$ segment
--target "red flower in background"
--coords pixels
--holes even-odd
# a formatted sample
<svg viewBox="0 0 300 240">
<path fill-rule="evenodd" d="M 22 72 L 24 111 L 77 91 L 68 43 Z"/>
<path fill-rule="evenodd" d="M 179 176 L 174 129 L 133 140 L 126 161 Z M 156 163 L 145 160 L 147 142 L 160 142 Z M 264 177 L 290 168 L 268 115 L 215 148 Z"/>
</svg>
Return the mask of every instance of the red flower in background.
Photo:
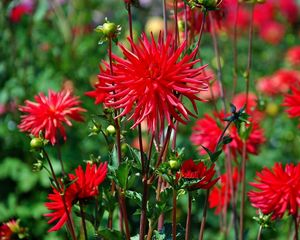
<svg viewBox="0 0 300 240">
<path fill-rule="evenodd" d="M 120 116 L 131 115 L 127 120 L 134 120 L 133 128 L 144 120 L 146 121 L 150 131 L 155 132 L 158 126 L 161 132 L 166 121 L 168 125 L 173 126 L 173 119 L 185 124 L 190 115 L 194 115 L 182 104 L 181 97 L 186 97 L 190 101 L 196 111 L 196 101 L 201 99 L 196 95 L 201 91 L 207 89 L 207 77 L 203 76 L 203 67 L 197 68 L 192 68 L 199 60 L 193 61 L 192 60 L 197 51 L 194 51 L 190 54 L 185 54 L 183 58 L 180 58 L 185 49 L 185 43 L 181 44 L 177 49 L 174 49 L 174 42 L 170 36 L 164 44 L 161 36 L 156 43 L 153 37 L 149 41 L 144 34 L 137 45 L 130 38 L 129 41 L 134 52 L 132 52 L 120 44 L 125 60 L 113 54 L 114 63 L 113 68 L 114 74 L 112 75 L 105 71 L 100 73 L 98 77 L 100 83 L 102 80 L 106 87 L 98 87 L 110 93 L 105 100 L 105 105 L 117 109 L 122 109 Z"/>
<path fill-rule="evenodd" d="M 226 173 L 220 176 L 220 184 L 213 187 L 210 192 L 208 202 L 209 200 L 209 207 L 212 208 L 216 208 L 215 210 L 215 214 L 219 214 L 226 207 L 227 207 L 235 193 L 236 192 L 239 180 L 239 176 L 238 169 L 234 167 L 232 174 L 232 178 L 231 181 L 228 177 L 228 173 Z"/>
<path fill-rule="evenodd" d="M 222 130 L 218 124 L 216 120 L 208 115 L 204 115 L 203 119 L 199 119 L 193 127 L 193 131 L 191 136 L 191 140 L 194 145 L 198 147 L 199 154 L 206 154 L 206 151 L 201 147 L 203 146 L 207 148 L 211 151 L 215 151 L 216 146 L 220 136 L 221 136 Z M 252 154 L 257 155 L 259 151 L 259 147 L 265 142 L 264 131 L 259 127 L 258 123 L 254 123 L 250 126 L 251 128 L 250 133 L 248 139 L 246 140 L 246 144 L 247 154 Z M 224 147 L 226 151 L 230 151 L 235 158 L 237 155 L 237 153 L 242 153 L 243 146 L 243 142 L 239 136 L 238 131 L 236 127 L 232 125 L 226 132 L 232 138 L 232 142 L 228 144 Z M 221 118 L 217 116 L 216 114 L 216 118 Z"/>
<path fill-rule="evenodd" d="M 264 134 L 263 130 L 260 127 L 258 123 L 254 123 L 250 126 L 247 126 L 251 128 L 249 136 L 246 141 L 246 150 L 247 154 L 258 155 L 260 147 L 265 141 L 266 140 Z M 238 153 L 242 155 L 243 143 L 243 142 L 239 136 L 238 131 L 238 130 L 234 125 L 231 129 L 231 131 L 230 135 L 233 141 L 229 144 L 229 148 L 235 158 L 236 158 Z"/>
<path fill-rule="evenodd" d="M 217 178 L 213 180 L 212 179 L 215 174 L 215 170 L 214 169 L 215 165 L 213 164 L 208 170 L 202 161 L 197 164 L 191 159 L 183 162 L 183 163 L 180 170 L 180 177 L 191 180 L 199 180 L 199 182 L 189 187 L 190 190 L 203 189 L 208 189 L 212 187 L 218 180 L 218 178 Z"/>
<path fill-rule="evenodd" d="M 295 46 L 289 49 L 288 50 L 286 54 L 286 58 L 289 63 L 293 66 L 296 67 L 300 67 L 300 45 L 296 45 L 298 46 Z"/>
<path fill-rule="evenodd" d="M 0 240 L 7 240 L 18 239 L 22 239 L 26 237 L 27 236 L 26 229 L 26 228 L 21 227 L 19 223 L 20 223 L 20 220 L 10 220 L 10 221 L 3 223 L 0 227 Z"/>
<path fill-rule="evenodd" d="M 251 120 L 253 120 L 254 122 L 258 122 L 263 119 L 264 114 L 261 112 L 257 110 L 257 96 L 253 93 L 250 92 L 248 95 L 248 101 L 247 106 L 246 113 L 250 115 Z M 233 97 L 232 102 L 236 107 L 238 109 L 240 109 L 245 106 L 247 98 L 245 93 L 241 93 L 237 94 Z"/>
<path fill-rule="evenodd" d="M 50 224 L 56 221 L 56 223 L 48 232 L 59 230 L 66 222 L 68 218 L 67 214 L 71 214 L 72 207 L 78 200 L 87 199 L 98 195 L 98 187 L 104 180 L 106 176 L 107 172 L 107 163 L 101 163 L 98 168 L 96 164 L 90 165 L 88 162 L 85 173 L 80 165 L 75 171 L 75 175 L 69 173 L 69 180 L 74 181 L 71 185 L 66 188 L 64 195 L 65 202 L 67 209 L 68 213 L 66 212 L 62 195 L 57 189 L 53 189 L 53 193 L 48 195 L 50 202 L 44 203 L 48 210 L 53 212 L 43 215 L 51 219 L 47 222 Z"/>
<path fill-rule="evenodd" d="M 207 114 L 205 114 L 203 118 L 197 120 L 197 121 L 193 127 L 192 132 L 192 134 L 190 138 L 191 142 L 198 148 L 199 154 L 206 154 L 206 152 L 203 148 L 202 146 L 206 147 L 212 151 L 214 151 L 216 147 L 216 145 L 222 133 L 222 131 L 215 119 Z"/>
<path fill-rule="evenodd" d="M 284 69 L 280 69 L 275 73 L 271 76 L 268 76 L 258 80 L 257 86 L 257 90 L 267 95 L 272 96 L 279 94 L 286 93 L 291 89 L 291 87 L 300 83 L 300 73 L 299 71 Z"/>
<path fill-rule="evenodd" d="M 286 112 L 288 113 L 289 117 L 293 118 L 298 117 L 300 116 L 300 89 L 296 88 L 297 87 L 292 87 L 292 94 L 289 94 L 285 95 L 283 103 L 283 106 L 286 106 L 287 108 Z"/>
<path fill-rule="evenodd" d="M 13 234 L 12 230 L 9 227 L 5 222 L 4 224 L 0 226 L 0 239 L 3 240 L 11 240 L 11 238 Z"/>
<path fill-rule="evenodd" d="M 257 173 L 256 182 L 249 184 L 259 190 L 257 191 L 250 191 L 248 194 L 250 200 L 253 207 L 258 208 L 265 214 L 272 214 L 271 218 L 274 219 L 278 218 L 282 218 L 283 214 L 287 211 L 289 214 L 297 216 L 298 211 L 300 202 L 300 166 L 299 164 L 295 166 L 292 164 L 287 164 L 284 169 L 281 163 L 275 163 L 274 167 L 270 171 L 268 168 L 264 168 L 261 172 Z"/>
<path fill-rule="evenodd" d="M 259 29 L 259 34 L 262 39 L 268 43 L 275 45 L 279 44 L 283 38 L 285 33 L 285 26 L 282 24 L 275 21 L 271 21 L 263 23 Z"/>
<path fill-rule="evenodd" d="M 30 5 L 26 4 L 20 4 L 12 8 L 11 12 L 9 17 L 11 21 L 16 23 L 20 21 L 23 16 L 23 15 L 30 14 L 32 13 L 33 9 L 34 8 Z"/>
<path fill-rule="evenodd" d="M 65 129 L 63 123 L 67 124 L 68 126 L 72 126 L 70 119 L 77 121 L 83 121 L 83 117 L 79 113 L 87 111 L 79 106 L 80 102 L 77 97 L 73 97 L 69 91 L 54 92 L 51 90 L 49 90 L 48 97 L 41 93 L 35 97 L 36 102 L 25 100 L 25 106 L 20 106 L 19 110 L 26 114 L 21 116 L 22 120 L 19 126 L 19 129 L 24 132 L 28 132 L 34 135 L 34 136 L 38 136 L 41 130 L 44 134 L 44 137 L 48 140 L 54 145 L 57 141 L 58 137 L 58 132 L 66 141 L 66 136 Z"/>
</svg>

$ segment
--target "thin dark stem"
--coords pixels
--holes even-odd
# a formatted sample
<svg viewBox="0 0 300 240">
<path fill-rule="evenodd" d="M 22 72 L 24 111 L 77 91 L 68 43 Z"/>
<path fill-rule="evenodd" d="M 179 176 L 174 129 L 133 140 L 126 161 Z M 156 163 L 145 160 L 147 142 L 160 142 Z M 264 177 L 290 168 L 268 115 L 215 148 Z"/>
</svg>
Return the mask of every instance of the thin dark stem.
<svg viewBox="0 0 300 240">
<path fill-rule="evenodd" d="M 166 0 L 162 0 L 163 12 L 164 28 L 164 41 L 166 41 L 167 35 L 167 17 L 166 4 Z"/>
<path fill-rule="evenodd" d="M 128 21 L 129 29 L 130 37 L 133 41 L 133 35 L 132 20 L 131 5 L 130 3 L 127 4 L 128 17 Z"/>
<path fill-rule="evenodd" d="M 42 149 L 43 154 L 45 157 L 49 165 L 51 172 L 53 178 L 56 186 L 56 188 L 60 193 L 66 214 L 67 214 L 67 220 L 69 228 L 69 230 L 73 240 L 74 240 L 78 239 L 76 237 L 74 228 L 72 220 L 69 213 L 65 198 L 64 193 L 64 189 L 62 189 L 62 187 L 57 178 L 55 173 L 51 162 L 49 156 L 45 150 L 46 149 Z"/>
<path fill-rule="evenodd" d="M 210 13 L 209 16 L 211 23 L 211 34 L 213 42 L 214 50 L 216 56 L 217 62 L 217 79 L 219 84 L 220 90 L 220 95 L 222 102 L 224 111 L 226 112 L 226 107 L 225 94 L 222 77 L 222 70 L 221 61 L 220 52 L 218 44 L 217 37 L 212 15 Z"/>
<path fill-rule="evenodd" d="M 239 2 L 237 2 L 236 5 L 236 13 L 234 21 L 233 36 L 233 54 L 234 66 L 233 83 L 232 96 L 234 96 L 236 89 L 237 85 L 238 73 L 238 57 L 237 40 L 237 28 L 238 18 L 239 6 Z"/>
<path fill-rule="evenodd" d="M 262 225 L 261 224 L 258 231 L 257 240 L 261 240 L 262 229 Z"/>
<path fill-rule="evenodd" d="M 143 188 L 142 205 L 140 221 L 140 231 L 139 238 L 140 240 L 144 240 L 146 224 L 147 217 L 146 215 L 147 211 L 146 206 L 147 208 L 148 191 L 147 174 L 148 173 L 144 173 L 143 180 Z"/>
<path fill-rule="evenodd" d="M 85 219 L 84 205 L 82 201 L 79 201 L 80 211 L 81 218 L 83 227 L 84 234 L 85 240 L 88 240 L 88 238 Z"/>
<path fill-rule="evenodd" d="M 293 216 L 294 220 L 295 232 L 294 240 L 298 240 L 299 239 L 298 234 L 298 226 L 297 215 Z"/>
<path fill-rule="evenodd" d="M 174 0 L 174 10 L 175 26 L 175 42 L 174 49 L 177 49 L 179 36 L 178 31 L 178 7 L 177 0 Z"/>
<path fill-rule="evenodd" d="M 142 168 L 142 180 L 143 186 L 142 205 L 141 211 L 140 224 L 139 239 L 142 240 L 144 239 L 145 234 L 146 222 L 147 218 L 146 213 L 147 210 L 146 210 L 148 195 L 148 166 L 147 168 L 148 164 L 146 161 L 147 161 L 144 156 L 143 146 L 142 139 L 141 125 L 139 123 L 138 127 L 139 143 L 139 144 L 141 156 Z M 149 163 L 149 158 L 148 161 Z"/>
<path fill-rule="evenodd" d="M 206 19 L 207 13 L 208 12 L 204 11 L 203 14 L 202 22 L 201 23 L 199 35 L 196 47 L 196 52 L 193 58 L 193 62 L 195 60 L 199 52 L 200 45 L 204 29 Z"/>
<path fill-rule="evenodd" d="M 253 36 L 253 26 L 254 8 L 255 4 L 251 4 L 251 17 L 249 29 L 248 46 L 248 54 L 247 67 L 245 75 L 246 83 L 246 98 L 245 109 L 247 109 L 249 92 L 250 78 L 250 73 L 252 61 L 252 56 Z M 239 239 L 241 240 L 245 239 L 243 238 L 244 228 L 244 217 L 245 197 L 246 192 L 245 188 L 246 162 L 246 141 L 243 142 L 242 163 L 241 178 L 242 186 L 241 199 L 240 220 L 240 226 Z"/>
<path fill-rule="evenodd" d="M 185 28 L 184 32 L 184 36 L 186 43 L 186 50 L 188 47 L 188 41 L 189 43 L 188 34 L 188 23 L 187 8 L 187 4 L 184 4 L 184 28 L 185 26 L 184 30 Z"/>
<path fill-rule="evenodd" d="M 126 240 L 130 240 L 130 235 L 129 224 L 128 217 L 127 213 L 125 200 L 124 193 L 120 191 L 122 190 L 120 189 L 119 188 L 120 201 L 121 209 L 124 220 L 125 230 Z"/>
<path fill-rule="evenodd" d="M 186 227 L 185 240 L 189 240 L 190 238 L 190 233 L 191 219 L 192 203 L 192 199 L 191 194 L 192 193 L 188 192 L 188 208 L 187 212 Z"/>
<path fill-rule="evenodd" d="M 232 121 L 229 121 L 223 130 L 216 145 L 215 150 L 216 151 L 218 147 L 218 146 L 221 142 L 226 132 L 230 125 L 231 125 Z"/>
<path fill-rule="evenodd" d="M 57 155 L 60 162 L 62 172 L 63 176 L 67 176 L 66 175 L 64 168 L 64 165 L 62 160 L 61 147 L 59 143 L 56 144 L 57 151 Z"/>
<path fill-rule="evenodd" d="M 177 197 L 177 192 L 174 188 L 173 190 L 173 203 L 172 218 L 172 239 L 175 240 L 176 240 L 176 213 Z"/>
<path fill-rule="evenodd" d="M 244 239 L 244 217 L 245 199 L 245 183 L 246 165 L 246 143 L 244 140 L 243 144 L 242 159 L 241 180 L 242 184 L 241 199 L 240 217 L 240 226 L 239 239 L 242 240 Z"/>
<path fill-rule="evenodd" d="M 163 146 L 160 152 L 157 163 L 156 164 L 155 168 L 159 168 L 158 167 L 161 163 L 165 152 L 169 142 L 172 130 L 172 128 L 173 127 L 169 126 L 168 127 L 164 143 L 163 142 Z"/>
<path fill-rule="evenodd" d="M 205 200 L 204 205 L 202 219 L 200 228 L 199 237 L 198 239 L 201 240 L 203 240 L 205 226 L 207 215 L 208 204 L 209 192 L 209 188 L 206 192 Z"/>
<path fill-rule="evenodd" d="M 119 220 L 121 229 L 122 231 L 122 223 L 123 221 L 125 225 L 125 229 L 126 239 L 130 239 L 130 235 L 128 218 L 125 201 L 124 194 L 120 188 L 119 191 L 119 199 L 120 209 Z M 122 158 L 121 151 L 121 131 L 120 127 L 119 120 L 115 118 L 114 120 L 116 129 L 116 142 L 117 150 L 118 162 L 120 166 Z M 110 71 L 113 76 L 112 56 L 112 40 L 110 37 L 109 42 L 109 47 L 108 49 L 109 53 Z M 114 113 L 116 117 L 117 115 L 117 111 L 116 109 Z"/>
</svg>

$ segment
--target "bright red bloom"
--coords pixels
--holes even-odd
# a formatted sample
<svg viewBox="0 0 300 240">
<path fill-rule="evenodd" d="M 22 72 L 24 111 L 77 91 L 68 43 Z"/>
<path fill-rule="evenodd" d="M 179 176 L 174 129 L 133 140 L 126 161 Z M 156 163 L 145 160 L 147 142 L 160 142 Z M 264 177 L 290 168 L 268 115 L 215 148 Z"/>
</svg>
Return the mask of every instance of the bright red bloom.
<svg viewBox="0 0 300 240">
<path fill-rule="evenodd" d="M 36 102 L 25 100 L 25 106 L 20 106 L 19 109 L 22 112 L 27 113 L 21 117 L 22 119 L 19 128 L 21 131 L 28 132 L 34 135 L 34 136 L 38 136 L 41 130 L 44 134 L 44 137 L 50 141 L 53 145 L 57 142 L 58 132 L 66 141 L 66 136 L 65 129 L 63 123 L 67 124 L 68 126 L 72 126 L 70 119 L 78 121 L 83 121 L 83 117 L 79 113 L 87 111 L 79 106 L 80 102 L 77 97 L 73 97 L 69 91 L 54 92 L 49 90 L 47 98 L 43 93 L 41 93 L 35 97 Z"/>
<path fill-rule="evenodd" d="M 10 17 L 9 15 L 11 21 L 16 23 L 20 21 L 23 15 L 27 14 L 31 14 L 33 9 L 32 6 L 25 4 L 20 4 L 12 8 L 12 9 L 10 13 Z"/>
<path fill-rule="evenodd" d="M 238 184 L 239 180 L 239 176 L 238 169 L 234 167 L 232 175 L 232 180 L 228 180 L 228 173 L 221 175 L 220 180 L 220 185 L 215 185 L 211 190 L 209 196 L 209 207 L 212 208 L 216 208 L 215 213 L 215 214 L 219 214 L 225 207 L 227 207 L 230 202 L 231 199 L 234 195 L 237 189 Z"/>
<path fill-rule="evenodd" d="M 191 142 L 198 148 L 199 154 L 206 154 L 206 152 L 203 148 L 202 146 L 206 147 L 212 151 L 214 151 L 217 143 L 222 133 L 222 131 L 216 120 L 207 114 L 205 114 L 203 118 L 197 120 L 197 121 L 193 127 L 192 134 L 190 138 Z"/>
<path fill-rule="evenodd" d="M 94 196 L 98 195 L 99 191 L 98 192 L 98 187 L 104 180 L 106 176 L 107 172 L 107 162 L 103 163 L 101 163 L 98 168 L 95 163 L 91 166 L 88 162 L 85 173 L 80 165 L 75 171 L 75 175 L 69 173 L 69 177 L 72 182 L 76 179 L 78 179 L 74 182 L 73 186 L 74 185 L 76 189 L 76 195 L 77 199 L 83 199 L 90 198 Z"/>
<path fill-rule="evenodd" d="M 191 140 L 194 145 L 198 147 L 199 154 L 206 154 L 202 147 L 203 146 L 207 148 L 211 151 L 215 151 L 216 146 L 220 136 L 221 136 L 222 130 L 218 124 L 216 120 L 208 115 L 204 115 L 204 118 L 198 120 L 193 128 L 193 132 L 191 136 Z M 258 123 L 254 123 L 250 126 L 251 128 L 250 133 L 248 138 L 246 141 L 246 149 L 248 154 L 252 154 L 257 155 L 259 150 L 260 145 L 264 143 L 265 139 L 263 130 L 259 127 Z M 232 124 L 226 133 L 232 138 L 232 142 L 225 146 L 225 151 L 230 151 L 235 158 L 239 152 L 241 155 L 243 147 L 243 142 L 239 136 L 237 128 Z"/>
<path fill-rule="evenodd" d="M 199 182 L 189 187 L 190 190 L 200 189 L 208 189 L 212 187 L 218 180 L 218 178 L 217 178 L 213 180 L 212 179 L 215 174 L 214 163 L 208 170 L 207 168 L 202 161 L 197 164 L 191 159 L 184 161 L 181 167 L 180 172 L 180 177 L 191 180 L 200 180 Z"/>
<path fill-rule="evenodd" d="M 253 207 L 258 208 L 265 214 L 272 214 L 271 218 L 274 219 L 278 218 L 282 218 L 283 214 L 287 211 L 289 214 L 297 216 L 298 211 L 300 202 L 300 166 L 299 164 L 295 166 L 292 164 L 287 164 L 284 169 L 281 163 L 276 163 L 272 169 L 264 168 L 261 172 L 257 173 L 256 182 L 249 184 L 259 190 L 257 191 L 250 191 L 248 194 Z"/>
<path fill-rule="evenodd" d="M 286 94 L 284 99 L 283 106 L 285 106 L 289 109 L 286 110 L 289 116 L 289 117 L 293 118 L 298 117 L 300 116 L 300 89 L 295 87 L 292 87 L 292 94 Z"/>
<path fill-rule="evenodd" d="M 73 203 L 75 199 L 76 195 L 76 189 L 75 189 L 73 184 L 72 184 L 65 190 L 64 197 L 66 206 L 68 213 L 66 211 L 64 204 L 63 197 L 61 193 L 55 189 L 53 189 L 53 193 L 48 195 L 48 199 L 51 201 L 44 204 L 48 208 L 46 209 L 53 211 L 50 213 L 44 214 L 44 216 L 50 218 L 50 219 L 47 224 L 52 224 L 53 222 L 57 222 L 56 223 L 53 227 L 48 230 L 48 232 L 57 231 L 65 224 L 68 218 L 67 214 L 71 214 Z"/>
<path fill-rule="evenodd" d="M 260 37 L 265 41 L 270 44 L 275 45 L 279 44 L 283 38 L 285 33 L 285 26 L 275 21 L 271 21 L 267 22 L 262 25 L 261 26 L 259 30 Z"/>
<path fill-rule="evenodd" d="M 117 109 L 122 109 L 120 116 L 131 114 L 129 120 L 134 119 L 134 127 L 145 120 L 150 131 L 154 132 L 158 126 L 161 132 L 166 121 L 168 125 L 173 126 L 174 119 L 182 123 L 186 123 L 192 113 L 182 104 L 181 97 L 185 97 L 190 100 L 196 111 L 196 101 L 201 99 L 196 95 L 201 91 L 207 89 L 207 77 L 203 76 L 203 67 L 197 68 L 192 68 L 199 60 L 191 61 L 196 53 L 196 50 L 190 54 L 186 54 L 180 58 L 185 49 L 185 43 L 181 44 L 178 48 L 174 49 L 174 41 L 169 36 L 164 44 L 161 36 L 156 43 L 153 37 L 149 41 L 144 34 L 137 45 L 130 38 L 129 41 L 133 50 L 132 52 L 122 45 L 120 47 L 125 58 L 123 59 L 113 54 L 113 75 L 105 71 L 99 74 L 99 82 L 103 81 L 106 86 L 99 88 L 110 92 L 105 101 L 105 105 Z"/>
<path fill-rule="evenodd" d="M 260 147 L 265 141 L 266 140 L 264 134 L 263 130 L 260 128 L 259 124 L 254 122 L 251 126 L 248 126 L 251 128 L 249 136 L 246 141 L 246 152 L 249 154 L 258 155 Z M 244 144 L 241 138 L 239 137 L 238 130 L 234 125 L 231 129 L 230 137 L 232 138 L 232 142 L 229 144 L 229 148 L 235 158 L 237 158 L 236 157 L 238 153 L 242 155 L 243 144 Z"/>
<path fill-rule="evenodd" d="M 68 213 L 71 215 L 72 207 L 78 200 L 90 198 L 98 194 L 98 187 L 104 180 L 106 176 L 107 172 L 107 163 L 101 163 L 98 168 L 95 163 L 91 166 L 88 162 L 85 173 L 80 165 L 75 171 L 75 175 L 69 174 L 70 181 L 76 181 L 66 188 L 64 196 L 67 209 Z M 61 193 L 55 189 L 53 189 L 53 193 L 48 195 L 49 202 L 44 205 L 53 212 L 43 215 L 50 218 L 48 222 L 49 224 L 55 222 L 57 223 L 49 230 L 49 232 L 58 230 L 67 222 L 68 216 L 66 211 Z"/>
<path fill-rule="evenodd" d="M 3 240 L 10 240 L 13 234 L 12 230 L 10 229 L 6 223 L 4 223 L 4 224 L 0 226 L 0 239 Z"/>
<path fill-rule="evenodd" d="M 298 71 L 285 69 L 281 69 L 269 77 L 265 77 L 259 80 L 257 84 L 257 89 L 261 92 L 267 95 L 273 96 L 278 94 L 287 93 L 290 89 L 291 87 L 296 85 L 300 83 L 300 72 Z"/>
<path fill-rule="evenodd" d="M 295 46 L 291 48 L 287 51 L 286 58 L 289 63 L 293 66 L 298 67 L 300 67 L 300 45 L 296 45 L 298 46 Z"/>
<path fill-rule="evenodd" d="M 26 229 L 22 227 L 19 225 L 20 221 L 21 220 L 10 220 L 10 221 L 3 223 L 0 227 L 0 240 L 9 240 L 16 239 L 16 236 L 21 235 L 24 237 L 27 236 Z"/>
</svg>

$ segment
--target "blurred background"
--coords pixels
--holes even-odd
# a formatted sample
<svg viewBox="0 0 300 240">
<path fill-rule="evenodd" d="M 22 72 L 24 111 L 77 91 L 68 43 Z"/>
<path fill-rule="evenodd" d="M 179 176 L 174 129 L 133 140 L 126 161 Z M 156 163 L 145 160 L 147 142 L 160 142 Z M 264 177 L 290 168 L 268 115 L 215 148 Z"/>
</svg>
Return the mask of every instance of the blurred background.
<svg viewBox="0 0 300 240">
<path fill-rule="evenodd" d="M 48 226 L 43 214 L 47 212 L 44 203 L 50 190 L 49 180 L 46 174 L 32 172 L 32 165 L 35 161 L 34 156 L 29 150 L 30 138 L 17 130 L 20 119 L 19 105 L 23 105 L 25 99 L 33 100 L 34 96 L 40 92 L 47 92 L 49 88 L 54 90 L 69 89 L 79 96 L 83 105 L 88 111 L 85 115 L 86 124 L 74 123 L 74 127 L 67 130 L 68 142 L 62 146 L 63 158 L 67 169 L 72 170 L 84 160 L 89 159 L 91 154 L 107 159 L 108 155 L 104 140 L 101 136 L 89 136 L 92 116 L 101 112 L 101 107 L 94 105 L 93 100 L 84 95 L 85 91 L 90 91 L 97 80 L 98 67 L 102 59 L 107 59 L 106 44 L 98 45 L 99 36 L 93 29 L 104 22 L 106 16 L 109 20 L 121 25 L 122 29 L 119 41 L 126 43 L 125 39 L 128 35 L 127 14 L 123 0 L 28 0 L 18 1 L 0 0 L 0 153 L 0 223 L 13 219 L 21 219 L 21 225 L 27 228 L 31 239 L 66 239 L 59 233 L 47 233 Z M 274 14 L 273 25 L 262 29 L 256 29 L 253 51 L 253 69 L 251 73 L 251 90 L 261 101 L 261 112 L 266 116 L 262 123 L 267 140 L 258 156 L 251 157 L 252 163 L 246 177 L 252 182 L 256 171 L 260 171 L 263 166 L 273 166 L 274 162 L 298 162 L 300 154 L 300 138 L 297 127 L 298 122 L 287 117 L 281 105 L 282 101 L 282 93 L 269 94 L 256 85 L 265 76 L 274 77 L 280 69 L 292 69 L 299 74 L 299 68 L 293 67 L 286 57 L 288 49 L 300 44 L 299 13 L 299 1 L 285 1 L 294 3 L 288 11 L 278 8 Z M 133 24 L 135 38 L 144 31 L 157 33 L 163 29 L 161 0 L 140 0 L 139 6 L 133 7 Z M 223 78 L 229 94 L 232 85 L 233 66 L 232 47 L 232 38 L 229 30 L 219 30 L 218 38 L 221 51 Z M 186 148 L 185 158 L 199 159 L 198 151 L 189 140 L 195 119 L 186 126 L 179 126 L 178 145 Z M 214 73 L 217 68 L 216 60 L 209 34 L 205 33 L 201 47 L 201 56 L 203 61 Z M 245 71 L 247 56 L 247 30 L 242 25 L 238 35 L 239 75 Z M 209 212 L 206 239 L 222 239 L 222 235 L 216 237 L 219 221 L 212 208 Z M 289 230 L 290 220 L 286 219 L 279 223 L 280 232 L 268 229 L 264 239 L 285 239 Z M 259 226 L 252 219 L 256 212 L 248 203 L 246 223 L 249 239 L 255 238 Z M 185 224 L 185 196 L 179 202 L 179 221 Z M 206 112 L 211 112 L 212 106 L 208 103 L 199 103 L 200 117 Z M 197 212 L 203 202 L 199 202 L 194 209 L 193 222 L 200 223 L 201 211 Z M 134 132 L 129 131 L 126 136 L 126 142 L 135 145 Z M 238 92 L 245 89 L 243 78 L 239 77 L 237 86 Z M 264 21 L 264 15 L 269 13 L 261 10 L 257 15 L 257 22 Z M 195 224 L 192 230 L 196 237 L 199 225 Z M 56 159 L 56 152 L 49 149 L 51 158 Z M 59 163 L 55 161 L 55 170 L 59 172 Z M 138 224 L 131 227 L 136 234 Z M 114 53 L 119 53 L 118 47 L 114 47 Z M 232 96 L 227 94 L 228 102 Z"/>
</svg>

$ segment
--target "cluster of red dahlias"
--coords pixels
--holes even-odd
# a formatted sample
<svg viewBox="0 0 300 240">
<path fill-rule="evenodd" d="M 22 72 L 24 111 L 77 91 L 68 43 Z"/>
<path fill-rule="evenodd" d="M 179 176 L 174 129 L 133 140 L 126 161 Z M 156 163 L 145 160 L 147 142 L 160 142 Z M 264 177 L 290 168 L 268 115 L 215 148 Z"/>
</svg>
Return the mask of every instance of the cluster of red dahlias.
<svg viewBox="0 0 300 240">
<path fill-rule="evenodd" d="M 49 231 L 49 232 L 58 230 L 67 222 L 68 218 L 68 214 L 71 214 L 72 206 L 79 201 L 97 196 L 99 192 L 98 186 L 103 182 L 106 176 L 107 170 L 107 163 L 102 163 L 98 166 L 95 164 L 91 164 L 87 163 L 85 173 L 80 165 L 75 171 L 75 174 L 69 174 L 69 181 L 72 183 L 68 186 L 62 187 L 63 190 L 58 190 L 53 187 L 53 193 L 49 194 L 48 199 L 51 200 L 44 205 L 53 212 L 44 215 L 51 219 L 47 222 L 50 224 L 56 221 L 56 223 Z"/>
<path fill-rule="evenodd" d="M 257 90 L 266 95 L 271 96 L 279 95 L 287 93 L 291 88 L 293 86 L 297 86 L 300 82 L 300 72 L 296 70 L 280 69 L 271 76 L 266 76 L 262 78 L 257 81 Z"/>
</svg>

